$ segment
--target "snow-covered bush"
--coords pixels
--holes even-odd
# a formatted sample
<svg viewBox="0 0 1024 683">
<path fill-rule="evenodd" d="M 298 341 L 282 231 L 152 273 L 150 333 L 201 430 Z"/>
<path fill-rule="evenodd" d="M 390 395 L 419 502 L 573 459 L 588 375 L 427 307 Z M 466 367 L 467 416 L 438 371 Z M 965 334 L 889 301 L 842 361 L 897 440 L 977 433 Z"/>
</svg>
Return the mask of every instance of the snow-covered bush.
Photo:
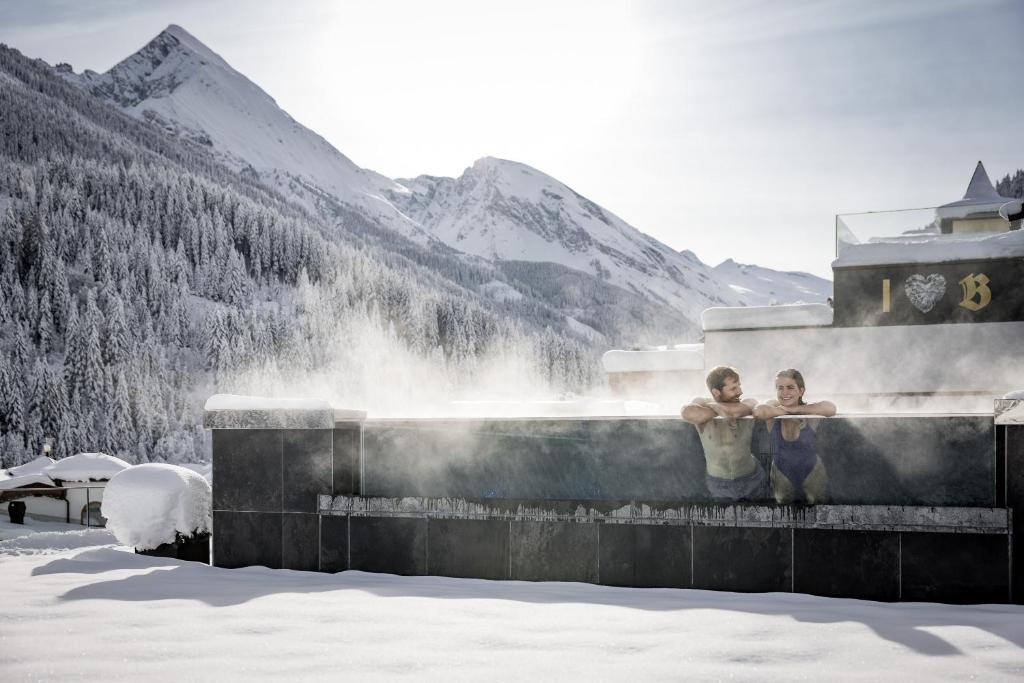
<svg viewBox="0 0 1024 683">
<path fill-rule="evenodd" d="M 107 485 L 102 503 L 102 514 L 107 520 L 107 526 L 121 543 L 142 550 L 152 549 L 162 544 L 175 542 L 179 538 L 209 532 L 211 527 L 211 486 L 203 476 L 191 470 L 173 465 L 149 463 L 127 468 L 114 476 Z"/>
</svg>

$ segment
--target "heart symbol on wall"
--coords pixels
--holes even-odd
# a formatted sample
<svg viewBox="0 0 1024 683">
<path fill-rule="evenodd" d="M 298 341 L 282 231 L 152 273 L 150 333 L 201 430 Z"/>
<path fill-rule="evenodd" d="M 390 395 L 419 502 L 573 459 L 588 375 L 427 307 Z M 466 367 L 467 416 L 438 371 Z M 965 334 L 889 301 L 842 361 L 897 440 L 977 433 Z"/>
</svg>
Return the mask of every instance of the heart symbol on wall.
<svg viewBox="0 0 1024 683">
<path fill-rule="evenodd" d="M 941 274 L 931 274 L 926 277 L 919 274 L 915 274 L 908 277 L 905 283 L 905 291 L 912 305 L 923 313 L 928 313 L 943 296 L 946 289 L 946 280 Z"/>
</svg>

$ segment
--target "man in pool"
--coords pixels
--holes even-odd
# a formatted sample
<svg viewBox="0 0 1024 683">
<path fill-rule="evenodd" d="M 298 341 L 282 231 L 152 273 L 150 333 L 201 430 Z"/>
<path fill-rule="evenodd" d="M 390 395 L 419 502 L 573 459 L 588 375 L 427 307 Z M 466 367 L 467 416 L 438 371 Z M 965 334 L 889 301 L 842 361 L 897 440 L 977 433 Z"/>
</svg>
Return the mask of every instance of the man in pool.
<svg viewBox="0 0 1024 683">
<path fill-rule="evenodd" d="M 733 367 L 717 366 L 707 374 L 706 383 L 712 398 L 697 398 L 681 409 L 682 419 L 696 426 L 704 451 L 706 463 L 706 483 L 708 491 L 715 502 L 755 501 L 764 499 L 767 494 L 767 478 L 763 469 L 750 451 L 754 420 L 741 418 L 750 417 L 757 402 L 752 399 L 742 400 L 742 389 L 738 372 Z"/>
</svg>

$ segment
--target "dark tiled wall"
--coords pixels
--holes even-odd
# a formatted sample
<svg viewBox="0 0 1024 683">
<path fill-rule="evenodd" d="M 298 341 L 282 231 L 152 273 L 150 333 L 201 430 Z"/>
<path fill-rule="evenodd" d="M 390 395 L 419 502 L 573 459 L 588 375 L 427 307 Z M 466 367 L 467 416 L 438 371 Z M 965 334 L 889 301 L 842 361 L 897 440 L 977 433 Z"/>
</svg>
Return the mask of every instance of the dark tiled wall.
<svg viewBox="0 0 1024 683">
<path fill-rule="evenodd" d="M 704 485 L 705 461 L 696 428 L 677 419 L 576 419 L 568 420 L 423 420 L 366 422 L 363 429 L 362 496 L 436 496 L 579 500 L 638 500 L 689 503 L 711 502 Z M 818 432 L 818 452 L 828 471 L 831 502 L 845 504 L 991 506 L 996 503 L 992 418 L 984 416 L 919 416 L 911 417 L 840 417 L 822 420 Z M 763 422 L 755 425 L 752 449 L 765 468 L 771 466 L 771 444 Z"/>
<path fill-rule="evenodd" d="M 323 515 L 319 562 L 323 571 L 359 570 L 405 575 L 432 575 L 502 580 L 573 581 L 632 587 L 667 587 L 752 592 L 791 592 L 886 601 L 934 601 L 954 603 L 998 603 L 1010 600 L 1009 537 L 1004 534 L 942 533 L 641 524 L 584 523 L 564 521 L 529 521 Z"/>
<path fill-rule="evenodd" d="M 332 431 L 320 429 L 213 429 L 213 561 L 216 566 L 229 567 L 260 565 L 276 568 L 317 570 L 319 558 L 319 519 L 316 496 L 332 491 Z"/>
<path fill-rule="evenodd" d="M 1012 586 L 1014 602 L 1024 605 L 1024 532 L 1024 478 L 1024 425 L 1008 425 L 999 427 L 1000 437 L 997 442 L 1002 454 L 1003 475 L 1000 479 L 1007 506 L 1012 509 L 1017 542 L 1013 544 L 1012 569 L 1013 567 Z"/>
</svg>

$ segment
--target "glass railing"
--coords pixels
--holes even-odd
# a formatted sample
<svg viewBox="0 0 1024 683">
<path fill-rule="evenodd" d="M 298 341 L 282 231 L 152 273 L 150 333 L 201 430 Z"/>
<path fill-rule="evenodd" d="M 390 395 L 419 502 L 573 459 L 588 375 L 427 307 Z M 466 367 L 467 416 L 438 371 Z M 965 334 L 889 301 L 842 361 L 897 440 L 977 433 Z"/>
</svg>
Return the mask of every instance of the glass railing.
<svg viewBox="0 0 1024 683">
<path fill-rule="evenodd" d="M 840 214 L 835 216 L 835 256 L 841 260 L 850 256 L 849 249 L 879 251 L 879 247 L 867 245 L 888 245 L 897 250 L 903 245 L 955 243 L 967 240 L 973 241 L 1019 228 L 1020 220 L 1010 220 L 1020 209 L 1020 202 L 1013 202 L 1008 205 L 954 206 L 916 208 L 901 210 Z"/>
</svg>

